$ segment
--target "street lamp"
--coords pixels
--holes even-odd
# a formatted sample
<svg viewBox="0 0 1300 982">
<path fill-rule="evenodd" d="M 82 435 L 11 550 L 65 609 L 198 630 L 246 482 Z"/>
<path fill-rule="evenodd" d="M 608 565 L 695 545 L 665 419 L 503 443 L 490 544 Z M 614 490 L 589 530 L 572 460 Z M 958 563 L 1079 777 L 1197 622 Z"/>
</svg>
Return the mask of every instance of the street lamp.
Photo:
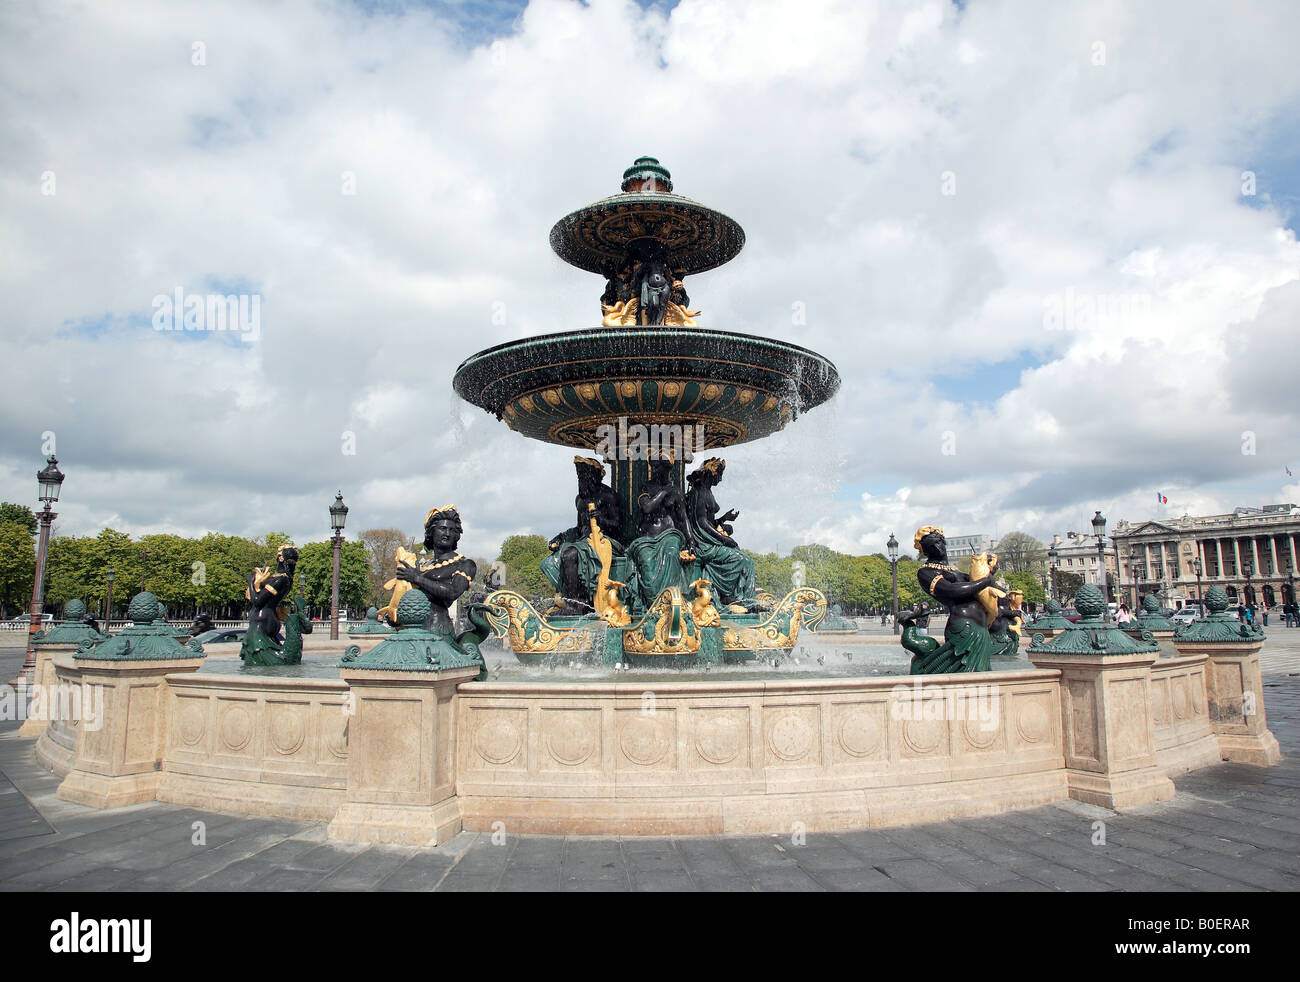
<svg viewBox="0 0 1300 982">
<path fill-rule="evenodd" d="M 898 622 L 897 618 L 898 604 L 897 569 L 899 543 L 892 532 L 886 544 L 891 568 L 892 609 L 893 631 L 894 635 L 898 633 Z"/>
<path fill-rule="evenodd" d="M 331 607 L 331 640 L 337 640 L 339 636 L 339 598 L 340 552 L 348 507 L 344 504 L 340 489 L 333 504 L 329 507 L 330 525 L 334 532 L 333 539 L 333 561 Z"/>
<path fill-rule="evenodd" d="M 1193 564 L 1195 573 L 1197 580 L 1197 596 L 1201 614 L 1204 615 L 1204 605 L 1201 584 L 1201 578 L 1203 570 L 1202 558 L 1198 555 L 1194 560 Z"/>
<path fill-rule="evenodd" d="M 1106 530 L 1106 520 L 1098 509 L 1091 522 L 1094 534 L 1098 540 L 1099 578 L 1102 588 L 1103 595 L 1106 600 L 1110 600 L 1110 593 L 1105 563 L 1105 548 L 1104 541 Z M 1109 607 L 1107 604 L 1104 615 L 1104 621 L 1109 623 Z"/>
<path fill-rule="evenodd" d="M 1242 570 L 1246 579 L 1245 594 L 1245 602 L 1248 609 L 1253 603 L 1253 590 L 1251 586 L 1251 578 L 1254 571 L 1253 566 L 1253 561 L 1248 558 L 1243 560 L 1242 565 Z"/>
<path fill-rule="evenodd" d="M 32 681 L 35 667 L 35 650 L 32 643 L 33 636 L 41 629 L 42 623 L 44 579 L 50 528 L 57 515 L 51 508 L 52 503 L 57 503 L 65 475 L 58 469 L 56 456 L 52 454 L 47 458 L 46 467 L 38 472 L 38 500 L 45 504 L 39 515 L 40 527 L 30 614 L 29 631 L 24 663 L 11 684 L 15 689 Z"/>
<path fill-rule="evenodd" d="M 115 572 L 112 567 L 108 567 L 106 571 L 107 592 L 106 601 L 105 623 L 104 632 L 107 635 L 111 634 L 112 600 L 113 586 L 115 578 Z"/>
<path fill-rule="evenodd" d="M 1059 552 L 1054 542 L 1048 549 L 1050 586 L 1050 598 L 1059 600 L 1057 593 L 1055 575 L 1059 558 Z"/>
<path fill-rule="evenodd" d="M 1140 569 L 1138 556 L 1135 551 L 1130 557 L 1130 563 L 1133 580 L 1134 606 L 1135 612 L 1140 606 Z"/>
</svg>

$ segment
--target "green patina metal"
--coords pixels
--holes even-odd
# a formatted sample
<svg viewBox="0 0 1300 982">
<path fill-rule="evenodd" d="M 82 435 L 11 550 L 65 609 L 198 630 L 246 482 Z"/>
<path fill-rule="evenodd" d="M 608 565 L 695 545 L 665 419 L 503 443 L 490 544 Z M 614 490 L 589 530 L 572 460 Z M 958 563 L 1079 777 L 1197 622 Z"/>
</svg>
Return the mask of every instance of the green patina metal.
<svg viewBox="0 0 1300 982">
<path fill-rule="evenodd" d="M 1128 633 L 1139 633 L 1146 631 L 1168 635 L 1172 635 L 1176 630 L 1176 625 L 1160 613 L 1160 606 L 1157 598 L 1152 594 L 1143 599 L 1142 608 L 1136 617 L 1123 627 Z"/>
<path fill-rule="evenodd" d="M 204 653 L 198 644 L 183 645 L 173 636 L 173 629 L 159 620 L 159 602 L 154 595 L 146 591 L 134 596 L 128 608 L 128 618 L 134 623 L 111 638 L 97 643 L 90 639 L 84 640 L 73 657 L 78 659 L 123 662 L 172 660 L 204 658 Z"/>
<path fill-rule="evenodd" d="M 301 664 L 303 642 L 303 635 L 312 633 L 313 628 L 311 620 L 306 614 L 306 601 L 300 597 L 295 601 L 294 608 L 283 621 L 285 639 L 281 653 L 282 664 Z"/>
<path fill-rule="evenodd" d="M 65 604 L 63 621 L 53 627 L 37 632 L 32 639 L 33 645 L 80 645 L 85 641 L 96 643 L 110 637 L 107 633 L 98 631 L 85 621 L 87 610 L 83 601 L 74 598 Z"/>
<path fill-rule="evenodd" d="M 381 634 L 388 635 L 394 633 L 394 629 L 388 624 L 378 621 L 378 607 L 371 606 L 368 610 L 365 620 L 355 626 L 350 626 L 347 632 L 349 637 Z"/>
<path fill-rule="evenodd" d="M 1025 626 L 1024 630 L 1032 635 L 1038 633 L 1050 631 L 1055 632 L 1067 630 L 1072 626 L 1070 621 L 1061 615 L 1061 604 L 1053 599 L 1046 602 L 1045 609 L 1045 614 L 1032 623 Z"/>
<path fill-rule="evenodd" d="M 853 633 L 859 631 L 856 623 L 850 619 L 844 617 L 841 605 L 835 604 L 822 620 L 820 627 L 820 633 Z"/>
<path fill-rule="evenodd" d="M 166 607 L 160 601 L 158 617 L 156 619 L 157 623 L 164 625 L 172 632 L 172 636 L 176 638 L 187 638 L 191 635 L 187 628 L 174 627 L 167 622 L 168 613 Z"/>
<path fill-rule="evenodd" d="M 1079 589 L 1074 605 L 1081 615 L 1080 620 L 1067 626 L 1061 633 L 1048 640 L 1043 634 L 1034 634 L 1030 650 L 1035 653 L 1095 655 L 1158 654 L 1159 646 L 1148 630 L 1137 634 L 1128 634 L 1117 625 L 1106 623 L 1103 618 L 1106 603 L 1099 588 L 1093 584 L 1086 584 Z"/>
<path fill-rule="evenodd" d="M 1174 636 L 1175 644 L 1191 642 L 1259 645 L 1267 638 L 1258 624 L 1249 625 L 1229 616 L 1225 612 L 1231 604 L 1224 590 L 1215 585 L 1205 594 L 1205 606 L 1209 612 L 1205 617 L 1193 621 L 1188 624 L 1179 626 Z"/>
<path fill-rule="evenodd" d="M 475 628 L 456 637 L 440 631 L 427 629 L 423 626 L 430 615 L 432 608 L 430 600 L 422 591 L 412 589 L 403 596 L 397 608 L 399 630 L 363 654 L 357 645 L 349 646 L 339 664 L 341 668 L 429 672 L 447 669 L 472 667 L 480 669 L 478 680 L 486 679 L 486 666 L 478 647 L 487 634 L 476 622 L 471 607 L 471 622 L 476 624 Z"/>
</svg>

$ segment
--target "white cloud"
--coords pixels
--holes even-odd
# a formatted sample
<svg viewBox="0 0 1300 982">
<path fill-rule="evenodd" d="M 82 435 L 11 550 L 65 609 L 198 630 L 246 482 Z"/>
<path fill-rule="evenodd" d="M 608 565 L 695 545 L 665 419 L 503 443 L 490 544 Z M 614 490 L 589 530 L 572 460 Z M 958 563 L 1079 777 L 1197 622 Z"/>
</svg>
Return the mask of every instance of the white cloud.
<svg viewBox="0 0 1300 982">
<path fill-rule="evenodd" d="M 656 153 L 673 172 L 678 191 L 732 214 L 747 228 L 746 250 L 732 264 L 688 282 L 707 325 L 779 337 L 822 351 L 837 362 L 845 383 L 838 397 L 769 441 L 733 449 L 720 498 L 742 510 L 741 542 L 772 549 L 819 538 L 841 548 L 880 549 L 890 530 L 909 543 L 911 523 L 935 521 L 957 534 L 1022 527 L 1041 535 L 1078 523 L 1099 506 L 1112 518 L 1154 516 L 1156 490 L 1190 511 L 1297 495 L 1274 477 L 1300 460 L 1290 382 L 1300 248 L 1273 208 L 1240 197 L 1240 174 L 1296 113 L 1300 79 L 1292 69 L 1298 12 L 1285 2 L 1209 17 L 1195 5 L 938 5 L 683 1 L 667 15 L 619 1 L 534 0 L 511 35 L 466 51 L 433 11 L 369 17 L 349 4 L 8 6 L 0 13 L 0 310 L 5 311 L 0 497 L 26 502 L 42 432 L 57 432 L 68 480 L 60 526 L 70 534 L 110 523 L 136 532 L 287 529 L 301 540 L 324 537 L 326 509 L 337 486 L 356 529 L 393 524 L 415 531 L 429 506 L 454 501 L 463 509 L 471 552 L 522 529 L 548 535 L 568 523 L 570 452 L 527 442 L 449 390 L 456 365 L 479 348 L 535 333 L 595 325 L 598 279 L 560 263 L 546 233 L 568 211 L 616 189 L 621 170 L 638 154 Z M 159 334 L 147 328 L 151 297 L 180 287 L 197 292 L 234 282 L 263 294 L 263 335 L 259 344 Z M 1069 295 L 1070 328 L 1047 330 L 1044 311 Z M 988 365 L 1025 364 L 992 390 Z M 1240 432 L 1258 433 L 1258 453 L 1240 454 Z M 340 453 L 340 433 L 356 432 L 357 455 Z M 192 43 L 206 44 L 206 65 L 191 64 Z M 956 195 L 941 194 L 941 174 L 956 175 Z M 807 324 L 791 323 L 791 303 L 801 301 Z M 1094 42 L 1106 44 L 1106 64 L 1092 64 Z M 57 193 L 41 194 L 42 175 L 53 172 Z M 956 454 L 941 449 L 944 431 L 956 434 Z"/>
</svg>

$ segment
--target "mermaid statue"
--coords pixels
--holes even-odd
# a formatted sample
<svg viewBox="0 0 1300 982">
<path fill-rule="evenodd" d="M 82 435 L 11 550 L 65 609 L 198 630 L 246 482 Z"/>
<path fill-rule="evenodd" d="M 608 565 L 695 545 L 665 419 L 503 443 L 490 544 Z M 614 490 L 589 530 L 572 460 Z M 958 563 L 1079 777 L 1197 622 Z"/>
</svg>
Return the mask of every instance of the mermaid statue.
<svg viewBox="0 0 1300 982">
<path fill-rule="evenodd" d="M 920 604 L 911 611 L 900 614 L 899 622 L 904 625 L 901 641 L 902 646 L 913 653 L 910 670 L 913 675 L 990 671 L 994 644 L 988 628 L 992 621 L 987 608 L 992 593 L 982 593 L 995 586 L 997 555 L 991 553 L 980 559 L 988 565 L 988 575 L 974 580 L 947 561 L 946 541 L 941 527 L 925 526 L 916 531 L 913 546 L 922 552 L 924 561 L 917 573 L 919 584 L 949 612 L 943 640 L 917 633 L 915 621 L 929 612 L 926 604 Z M 997 611 L 997 600 L 993 599 L 993 611 Z"/>
<path fill-rule="evenodd" d="M 252 605 L 248 628 L 241 643 L 240 656 L 245 666 L 265 666 L 286 664 L 280 621 L 277 610 L 287 599 L 292 586 L 298 555 L 297 549 L 283 545 L 277 552 L 275 571 L 265 567 L 256 569 L 249 577 L 245 595 Z M 300 647 L 294 663 L 301 659 Z"/>
<path fill-rule="evenodd" d="M 696 543 L 689 524 L 684 495 L 671 483 L 672 453 L 669 449 L 650 448 L 649 477 L 641 486 L 637 499 L 641 518 L 640 535 L 626 548 L 635 570 L 635 600 L 638 612 L 649 609 L 662 591 L 673 587 L 689 593 L 688 585 L 697 578 L 695 560 Z"/>
<path fill-rule="evenodd" d="M 686 510 L 694 535 L 701 576 L 710 583 L 718 599 L 729 607 L 732 613 L 751 613 L 769 609 L 756 599 L 754 561 L 740 549 L 733 535 L 733 523 L 739 516 L 738 510 L 732 509 L 721 515 L 712 489 L 721 482 L 727 462 L 719 458 L 710 458 L 686 478 L 691 487 L 686 496 Z"/>
<path fill-rule="evenodd" d="M 625 581 L 630 570 L 621 541 L 621 510 L 616 493 L 603 482 L 605 467 L 598 460 L 576 456 L 574 460 L 578 483 L 578 491 L 575 501 L 577 519 L 575 526 L 557 534 L 550 541 L 551 554 L 541 561 L 541 570 L 556 591 L 555 607 L 549 614 L 576 615 L 590 613 L 595 606 L 602 564 L 592 541 L 591 524 L 593 517 L 610 546 L 612 568 L 606 572 L 611 580 Z"/>
<path fill-rule="evenodd" d="M 471 609 L 470 618 L 476 627 L 457 636 L 449 609 L 471 586 L 477 570 L 476 563 L 456 550 L 464 528 L 454 504 L 432 509 L 426 514 L 424 544 L 432 558 L 413 563 L 399 559 L 395 577 L 398 582 L 389 606 L 395 609 L 399 606 L 400 596 L 410 589 L 417 589 L 429 599 L 429 612 L 422 629 L 432 635 L 428 655 L 431 663 L 439 662 L 439 654 L 446 654 L 448 663 L 456 663 L 456 655 L 470 655 L 481 666 L 480 679 L 486 677 L 486 667 L 478 646 L 490 630 L 485 621 L 480 625 Z"/>
</svg>

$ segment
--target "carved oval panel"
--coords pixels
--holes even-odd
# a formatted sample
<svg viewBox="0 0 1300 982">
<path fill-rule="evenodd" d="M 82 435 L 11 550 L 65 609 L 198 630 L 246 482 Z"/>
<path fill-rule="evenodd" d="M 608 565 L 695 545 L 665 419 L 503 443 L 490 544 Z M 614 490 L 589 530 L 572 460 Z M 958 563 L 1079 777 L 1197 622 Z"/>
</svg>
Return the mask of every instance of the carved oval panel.
<svg viewBox="0 0 1300 982">
<path fill-rule="evenodd" d="M 794 714 L 786 714 L 778 719 L 771 727 L 768 737 L 769 748 L 780 759 L 788 761 L 796 761 L 808 756 L 813 747 L 814 736 L 813 729 L 804 717 Z"/>
<path fill-rule="evenodd" d="M 875 714 L 865 709 L 858 709 L 846 713 L 841 720 L 837 729 L 837 740 L 841 748 L 847 753 L 856 757 L 869 757 L 879 750 L 883 736 L 883 731 L 879 721 Z"/>
<path fill-rule="evenodd" d="M 670 742 L 657 722 L 652 717 L 636 715 L 626 723 L 621 733 L 619 746 L 625 757 L 633 763 L 645 766 L 651 766 L 663 760 L 670 750 Z"/>
<path fill-rule="evenodd" d="M 942 720 L 917 719 L 904 721 L 902 728 L 903 739 L 908 748 L 915 753 L 921 755 L 931 754 L 938 750 L 946 733 L 946 726 Z"/>
<path fill-rule="evenodd" d="M 742 740 L 741 728 L 734 719 L 726 716 L 702 717 L 697 723 L 695 743 L 697 750 L 703 759 L 713 764 L 727 764 L 741 754 Z"/>
<path fill-rule="evenodd" d="M 319 725 L 325 728 L 325 747 L 332 756 L 340 760 L 346 760 L 348 756 L 348 724 L 351 717 L 343 713 L 336 714 L 327 710 Z"/>
<path fill-rule="evenodd" d="M 1151 687 L 1151 711 L 1153 721 L 1157 724 L 1167 722 L 1166 715 L 1167 711 L 1166 684 L 1162 681 L 1155 681 Z"/>
<path fill-rule="evenodd" d="M 220 728 L 220 735 L 223 743 L 228 749 L 238 752 L 246 748 L 251 740 L 253 732 L 253 725 L 251 715 L 243 706 L 233 706 L 226 709 L 222 717 Z"/>
<path fill-rule="evenodd" d="M 1188 689 L 1188 678 L 1184 676 L 1173 680 L 1173 709 L 1175 717 L 1181 720 L 1186 718 L 1190 712 L 1190 697 Z"/>
<path fill-rule="evenodd" d="M 992 725 L 987 721 L 976 718 L 970 718 L 964 721 L 962 732 L 966 741 L 972 748 L 981 750 L 989 748 L 996 742 L 999 732 L 998 726 Z"/>
<path fill-rule="evenodd" d="M 199 743 L 203 736 L 206 728 L 206 702 L 193 699 L 183 699 L 177 713 L 177 733 L 183 743 L 189 746 L 193 746 Z"/>
<path fill-rule="evenodd" d="M 507 718 L 496 716 L 484 720 L 475 730 L 474 747 L 480 757 L 492 764 L 506 764 L 515 759 L 522 745 L 522 737 L 517 726 Z"/>
<path fill-rule="evenodd" d="M 301 748 L 305 740 L 306 728 L 300 707 L 281 706 L 272 709 L 269 730 L 272 745 L 279 754 L 286 756 L 293 755 Z"/>
<path fill-rule="evenodd" d="M 1019 735 L 1028 743 L 1036 743 L 1044 741 L 1050 734 L 1050 721 L 1046 710 L 1040 701 L 1030 701 L 1020 707 L 1016 724 Z"/>
<path fill-rule="evenodd" d="M 596 741 L 582 721 L 573 717 L 569 717 L 556 721 L 547 738 L 547 749 L 554 760 L 569 767 L 581 764 L 590 758 L 596 747 Z"/>
</svg>

